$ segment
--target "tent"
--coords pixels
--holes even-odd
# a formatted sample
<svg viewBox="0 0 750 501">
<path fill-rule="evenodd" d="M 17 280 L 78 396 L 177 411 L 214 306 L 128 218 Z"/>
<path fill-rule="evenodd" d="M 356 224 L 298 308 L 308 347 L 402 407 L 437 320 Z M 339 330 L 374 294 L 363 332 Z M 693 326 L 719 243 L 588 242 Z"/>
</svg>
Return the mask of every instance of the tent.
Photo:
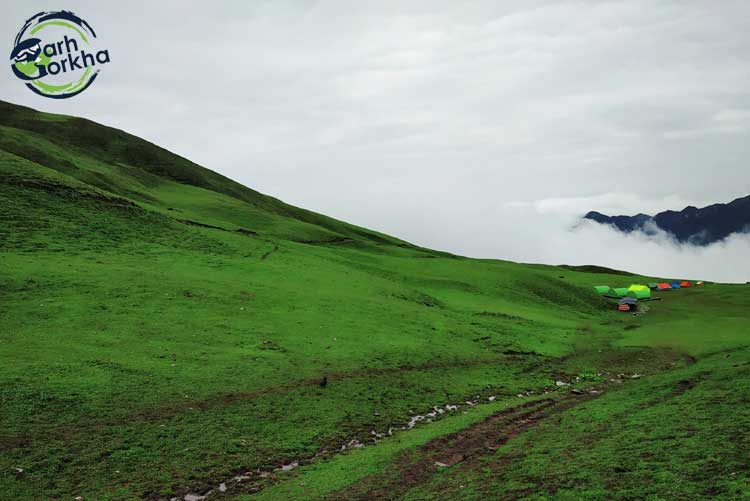
<svg viewBox="0 0 750 501">
<path fill-rule="evenodd" d="M 650 290 L 649 287 L 650 286 L 639 284 L 631 284 L 628 289 L 629 291 L 644 290 Z"/>
<path fill-rule="evenodd" d="M 682 281 L 680 284 L 680 286 L 684 288 L 688 288 L 692 287 L 692 286 L 691 282 L 687 281 Z"/>
<path fill-rule="evenodd" d="M 595 286 L 593 287 L 596 292 L 601 295 L 605 295 L 609 294 L 611 289 L 609 286 L 602 285 L 600 286 Z"/>
<path fill-rule="evenodd" d="M 703 281 L 699 281 L 694 285 L 699 286 L 704 286 L 705 284 L 705 282 Z"/>
<path fill-rule="evenodd" d="M 657 287 L 659 291 L 667 291 L 671 289 L 671 287 L 669 283 L 663 282 L 661 282 L 657 284 Z"/>
<path fill-rule="evenodd" d="M 680 284 L 678 281 L 674 281 L 670 283 L 670 287 L 673 289 L 677 289 L 681 288 Z"/>
<path fill-rule="evenodd" d="M 612 294 L 618 297 L 626 297 L 628 293 L 628 289 L 626 288 L 615 288 L 611 290 Z"/>
<path fill-rule="evenodd" d="M 618 301 L 618 311 L 633 311 L 637 310 L 637 306 L 638 300 L 632 297 L 624 297 Z"/>
<path fill-rule="evenodd" d="M 654 282 L 648 284 L 649 289 L 654 290 L 658 289 L 658 283 Z"/>
<path fill-rule="evenodd" d="M 651 299 L 651 290 L 647 288 L 644 289 L 629 290 L 627 295 L 629 298 L 644 299 Z"/>
<path fill-rule="evenodd" d="M 632 284 L 628 289 L 628 296 L 633 298 L 642 299 L 647 299 L 651 297 L 651 291 L 649 287 L 645 285 L 636 284 Z"/>
</svg>

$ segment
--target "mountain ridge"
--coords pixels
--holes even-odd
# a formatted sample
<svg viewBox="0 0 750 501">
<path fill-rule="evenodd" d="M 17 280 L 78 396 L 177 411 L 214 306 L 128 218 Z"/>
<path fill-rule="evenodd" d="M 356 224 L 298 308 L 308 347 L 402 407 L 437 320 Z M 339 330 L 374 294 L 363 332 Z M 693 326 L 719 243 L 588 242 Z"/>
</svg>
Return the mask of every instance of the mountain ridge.
<svg viewBox="0 0 750 501">
<path fill-rule="evenodd" d="M 582 218 L 602 224 L 609 225 L 624 233 L 640 231 L 650 235 L 656 234 L 658 230 L 664 231 L 675 238 L 678 242 L 705 246 L 725 239 L 734 233 L 747 233 L 750 229 L 750 195 L 744 197 L 740 197 L 728 203 L 717 203 L 701 208 L 693 206 L 688 206 L 679 211 L 669 210 L 660 212 L 653 216 L 641 213 L 631 216 L 623 215 L 609 216 L 596 211 L 590 211 Z"/>
</svg>

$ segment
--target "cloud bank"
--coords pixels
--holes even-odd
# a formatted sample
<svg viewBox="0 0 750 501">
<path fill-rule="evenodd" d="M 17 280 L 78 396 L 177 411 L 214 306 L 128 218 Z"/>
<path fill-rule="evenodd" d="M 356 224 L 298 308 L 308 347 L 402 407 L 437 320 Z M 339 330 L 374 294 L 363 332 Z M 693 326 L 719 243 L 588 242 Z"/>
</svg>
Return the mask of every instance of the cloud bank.
<svg viewBox="0 0 750 501">
<path fill-rule="evenodd" d="M 510 202 L 498 207 L 489 229 L 478 238 L 471 232 L 465 232 L 460 244 L 468 255 L 480 257 L 494 257 L 494 252 L 504 252 L 507 259 L 524 262 L 579 265 L 594 264 L 659 277 L 742 283 L 750 281 L 750 233 L 734 234 L 724 240 L 705 247 L 680 243 L 670 235 L 654 226 L 646 233 L 638 231 L 626 234 L 611 226 L 581 219 L 580 206 L 619 214 L 618 207 L 628 207 L 631 202 L 637 207 L 651 208 L 652 213 L 668 208 L 678 198 L 671 196 L 661 200 L 643 200 L 635 195 L 604 194 L 596 197 L 600 204 L 588 199 L 554 199 L 531 202 Z"/>
</svg>

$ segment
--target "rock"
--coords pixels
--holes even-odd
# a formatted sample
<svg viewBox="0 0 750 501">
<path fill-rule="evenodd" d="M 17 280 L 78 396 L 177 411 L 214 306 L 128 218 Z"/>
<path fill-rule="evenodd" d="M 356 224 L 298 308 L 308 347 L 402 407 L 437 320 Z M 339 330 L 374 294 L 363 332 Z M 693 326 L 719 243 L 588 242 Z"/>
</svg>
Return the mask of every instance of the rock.
<svg viewBox="0 0 750 501">
<path fill-rule="evenodd" d="M 559 387 L 569 386 L 569 383 L 564 383 L 566 382 L 560 381 L 559 380 L 555 382 L 555 384 L 558 388 Z"/>
<path fill-rule="evenodd" d="M 496 396 L 490 396 L 489 398 L 488 396 L 488 401 L 492 402 L 492 401 L 496 400 Z"/>
<path fill-rule="evenodd" d="M 447 464 L 437 461 L 436 460 L 435 465 L 436 467 L 440 468 L 444 468 L 448 466 Z"/>
<path fill-rule="evenodd" d="M 571 389 L 570 392 L 572 394 L 579 395 L 583 395 L 584 393 L 584 392 L 578 389 Z"/>
</svg>

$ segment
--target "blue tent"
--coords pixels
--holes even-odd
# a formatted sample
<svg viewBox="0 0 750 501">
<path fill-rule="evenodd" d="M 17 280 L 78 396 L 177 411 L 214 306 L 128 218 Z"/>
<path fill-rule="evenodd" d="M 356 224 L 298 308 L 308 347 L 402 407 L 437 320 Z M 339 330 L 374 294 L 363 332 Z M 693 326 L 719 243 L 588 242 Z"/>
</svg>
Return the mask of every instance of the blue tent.
<svg viewBox="0 0 750 501">
<path fill-rule="evenodd" d="M 673 289 L 677 289 L 681 288 L 680 284 L 678 281 L 674 281 L 670 283 L 671 288 Z"/>
</svg>

